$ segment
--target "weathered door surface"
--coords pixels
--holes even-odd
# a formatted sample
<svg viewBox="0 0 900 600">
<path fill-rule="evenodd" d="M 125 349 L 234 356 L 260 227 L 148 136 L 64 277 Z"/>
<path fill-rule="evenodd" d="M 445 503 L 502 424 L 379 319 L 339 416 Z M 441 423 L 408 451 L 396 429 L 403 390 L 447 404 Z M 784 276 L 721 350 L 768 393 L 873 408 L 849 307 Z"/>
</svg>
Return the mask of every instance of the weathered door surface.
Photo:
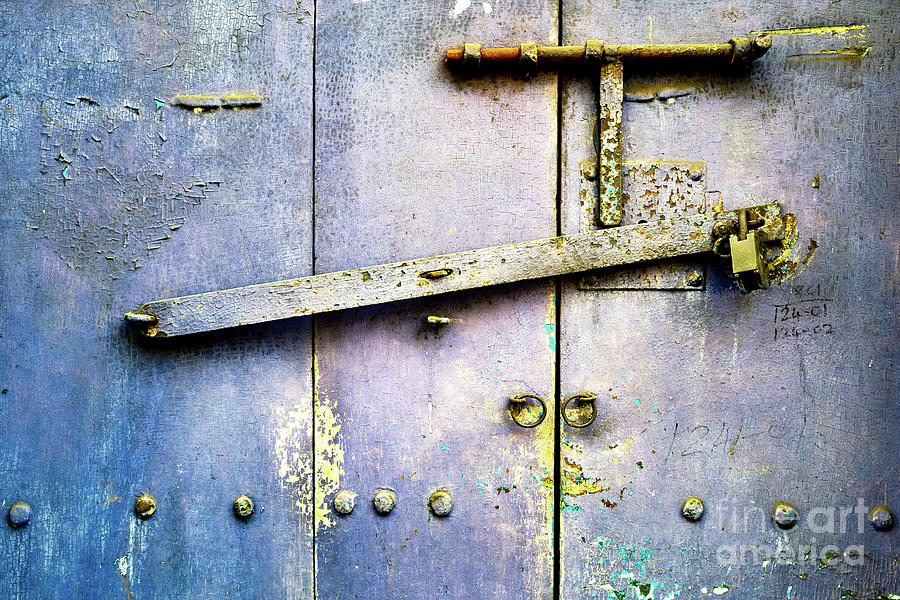
<svg viewBox="0 0 900 600">
<path fill-rule="evenodd" d="M 897 463 L 898 183 L 897 3 L 803 2 L 782 8 L 761 2 L 471 2 L 343 1 L 82 2 L 1 5 L 0 154 L 0 291 L 0 508 L 18 504 L 0 532 L 0 596 L 7 598 L 706 598 L 900 598 L 898 528 L 873 528 L 868 511 L 878 505 L 900 506 Z M 144 301 L 584 231 L 586 201 L 597 188 L 588 175 L 597 156 L 596 81 L 580 72 L 460 77 L 443 68 L 444 51 L 468 41 L 496 47 L 538 44 L 721 42 L 751 31 L 770 33 L 773 48 L 750 68 L 729 72 L 689 67 L 624 72 L 625 222 L 778 201 L 791 216 L 782 254 L 773 261 L 773 288 L 742 295 L 718 259 L 700 258 L 609 273 L 539 280 L 149 342 L 121 320 Z M 596 395 L 597 420 L 580 429 L 562 421 L 562 400 L 575 394 Z M 511 396 L 543 399 L 548 418 L 532 429 L 513 422 Z M 770 516 L 777 501 L 796 507 L 797 524 L 782 530 Z M 135 498 L 144 492 L 155 498 L 156 512 L 146 520 L 135 515 Z M 253 515 L 238 519 L 231 505 L 240 494 L 253 498 Z M 691 496 L 704 502 L 698 521 L 683 517 L 682 503 Z M 590 404 L 575 398 L 572 416 L 583 419 Z"/>
<path fill-rule="evenodd" d="M 599 416 L 587 429 L 563 427 L 561 447 L 561 596 L 565 598 L 850 598 L 899 597 L 897 529 L 876 532 L 865 517 L 869 508 L 898 500 L 898 407 L 896 369 L 898 334 L 898 186 L 896 3 L 801 2 L 783 6 L 765 2 L 564 2 L 562 43 L 577 44 L 586 39 L 665 43 L 722 40 L 740 32 L 772 30 L 772 49 L 744 75 L 701 72 L 625 72 L 623 117 L 626 161 L 704 161 L 708 211 L 720 201 L 726 208 L 777 200 L 797 221 L 797 231 L 774 266 L 775 285 L 770 290 L 741 294 L 716 263 L 707 263 L 703 290 L 582 290 L 577 278 L 563 283 L 560 329 L 560 393 L 595 392 Z M 579 162 L 593 157 L 590 85 L 574 79 L 563 86 L 563 231 L 579 230 Z M 791 530 L 778 529 L 769 517 L 776 501 L 790 502 L 800 515 Z M 691 495 L 702 499 L 706 511 L 697 523 L 681 517 L 682 502 Z M 662 185 L 668 171 L 660 168 L 653 183 Z M 633 192 L 625 204 L 646 200 Z"/>
<path fill-rule="evenodd" d="M 552 597 L 554 436 L 551 420 L 536 429 L 519 428 L 506 412 L 511 394 L 539 393 L 553 412 L 555 348 L 554 284 L 544 281 L 330 314 L 316 320 L 314 365 L 316 381 L 315 472 L 316 589 L 321 598 L 548 598 Z M 475 36 L 496 43 L 521 36 L 555 42 L 555 5 L 527 0 L 504 5 L 430 6 L 415 2 L 345 2 L 320 5 L 317 19 L 315 269 L 319 273 L 555 235 L 556 171 L 556 78 L 549 74 L 529 83 L 513 80 L 461 80 L 446 73 L 441 60 L 445 50 Z M 451 514 L 439 518 L 429 510 L 429 497 L 440 489 L 451 494 Z M 331 507 L 340 491 L 357 494 L 353 513 L 340 516 Z M 394 494 L 396 506 L 387 516 L 375 512 L 374 495 L 381 490 Z M 450 318 L 449 325 L 429 325 L 428 316 Z"/>
<path fill-rule="evenodd" d="M 11 503 L 23 500 L 33 508 L 30 523 L 15 530 L 4 524 L 0 542 L 0 596 L 7 598 L 134 598 L 309 597 L 312 587 L 311 323 L 301 320 L 204 335 L 178 343 L 147 345 L 122 321 L 122 313 L 148 298 L 227 287 L 312 271 L 312 16 L 296 2 L 6 2 L 0 8 L 3 53 L 0 217 L 2 221 L 0 350 L 0 502 L 5 517 Z M 257 514 L 244 523 L 232 515 L 232 502 L 243 493 L 255 499 Z M 156 498 L 157 512 L 145 522 L 133 515 L 135 497 L 144 491 Z M 184 104 L 249 104 L 209 111 L 173 102 L 184 93 L 210 97 L 180 99 Z"/>
</svg>

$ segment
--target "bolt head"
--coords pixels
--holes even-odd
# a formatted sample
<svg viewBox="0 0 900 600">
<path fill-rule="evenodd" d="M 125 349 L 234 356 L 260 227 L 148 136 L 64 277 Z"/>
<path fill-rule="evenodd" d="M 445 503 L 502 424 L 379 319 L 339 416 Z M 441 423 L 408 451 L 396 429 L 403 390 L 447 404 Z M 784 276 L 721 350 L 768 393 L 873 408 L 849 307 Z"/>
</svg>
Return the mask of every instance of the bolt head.
<svg viewBox="0 0 900 600">
<path fill-rule="evenodd" d="M 595 181 L 597 174 L 596 168 L 596 164 L 592 162 L 582 164 L 582 174 L 585 179 L 589 181 Z"/>
<path fill-rule="evenodd" d="M 252 499 L 246 495 L 240 495 L 235 499 L 232 507 L 235 516 L 240 519 L 247 519 L 254 513 L 254 504 Z"/>
<path fill-rule="evenodd" d="M 686 285 L 693 287 L 698 287 L 702 286 L 703 282 L 703 275 L 700 271 L 696 270 L 685 276 L 684 280 Z"/>
<path fill-rule="evenodd" d="M 701 499 L 695 496 L 690 496 L 684 500 L 682 507 L 682 516 L 689 521 L 698 521 L 702 516 L 704 512 L 704 505 Z"/>
<path fill-rule="evenodd" d="M 701 168 L 695 167 L 691 167 L 688 171 L 688 175 L 690 179 L 694 181 L 700 181 L 703 177 L 703 172 Z"/>
<path fill-rule="evenodd" d="M 885 531 L 891 529 L 894 524 L 894 517 L 892 512 L 888 505 L 879 505 L 871 509 L 868 516 L 870 522 L 875 529 L 879 531 Z"/>
<path fill-rule="evenodd" d="M 441 517 L 448 516 L 452 509 L 452 499 L 450 494 L 447 490 L 441 489 L 431 494 L 429 501 L 429 506 L 434 515 Z"/>
<path fill-rule="evenodd" d="M 336 512 L 340 514 L 346 515 L 351 513 L 355 506 L 355 500 L 356 494 L 346 490 L 342 490 L 337 493 L 333 501 L 333 507 Z"/>
<path fill-rule="evenodd" d="M 797 509 L 790 503 L 782 501 L 777 501 L 774 505 L 772 513 L 773 522 L 781 529 L 790 529 L 796 524 L 799 517 Z"/>
<path fill-rule="evenodd" d="M 395 506 L 396 501 L 393 493 L 388 490 L 380 490 L 375 495 L 373 499 L 373 504 L 375 509 L 378 514 L 385 515 L 389 514 Z"/>
<path fill-rule="evenodd" d="M 10 507 L 8 514 L 8 523 L 14 528 L 18 528 L 27 525 L 30 520 L 32 513 L 32 509 L 28 503 L 19 501 L 12 504 Z"/>
<path fill-rule="evenodd" d="M 149 493 L 142 493 L 136 498 L 134 506 L 134 511 L 137 516 L 142 519 L 149 519 L 155 512 L 157 507 L 155 499 Z"/>
</svg>

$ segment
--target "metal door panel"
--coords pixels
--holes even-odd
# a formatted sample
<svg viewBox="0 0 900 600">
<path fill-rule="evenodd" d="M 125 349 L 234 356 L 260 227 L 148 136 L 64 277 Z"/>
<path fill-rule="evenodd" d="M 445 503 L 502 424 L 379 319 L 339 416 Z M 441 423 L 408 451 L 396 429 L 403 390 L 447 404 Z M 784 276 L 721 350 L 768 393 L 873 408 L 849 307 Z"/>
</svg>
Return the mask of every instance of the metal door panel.
<svg viewBox="0 0 900 600">
<path fill-rule="evenodd" d="M 508 397 L 525 391 L 542 395 L 553 415 L 555 314 L 552 284 L 546 281 L 327 315 L 316 319 L 316 585 L 320 598 L 427 597 L 489 598 L 550 597 L 552 582 L 553 417 L 534 429 L 518 428 L 507 413 Z M 532 81 L 453 78 L 440 63 L 444 49 L 475 39 L 485 44 L 524 39 L 556 41 L 555 6 L 541 2 L 428 4 L 339 2 L 320 7 L 317 29 L 316 273 L 553 235 L 555 230 L 556 150 L 556 84 L 552 75 Z M 453 497 L 452 513 L 443 519 L 430 514 L 428 496 L 441 487 Z M 396 494 L 396 508 L 386 516 L 376 514 L 372 502 L 375 492 L 388 487 Z M 339 489 L 357 493 L 355 510 L 347 516 L 334 513 L 331 503 Z M 450 324 L 434 327 L 424 323 L 427 315 L 450 317 Z"/>
<path fill-rule="evenodd" d="M 4 181 L 0 205 L 3 233 L 0 316 L 2 370 L 0 496 L 4 514 L 14 500 L 28 501 L 35 512 L 27 527 L 0 529 L 0 595 L 6 598 L 187 597 L 309 597 L 312 587 L 311 466 L 311 329 L 304 321 L 198 336 L 176 343 L 147 345 L 124 326 L 121 315 L 149 298 L 203 291 L 311 272 L 312 16 L 295 2 L 85 3 L 6 3 L 0 11 L 4 53 L 0 168 Z M 261 94 L 261 107 L 194 111 L 172 103 L 177 94 L 222 95 L 233 91 Z M 136 493 L 153 493 L 159 509 L 148 521 L 139 521 L 132 512 Z M 245 523 L 233 517 L 230 504 L 242 492 L 255 498 L 257 513 Z"/>
<path fill-rule="evenodd" d="M 564 8 L 564 44 L 593 38 L 619 42 L 698 42 L 723 40 L 750 30 L 776 30 L 772 50 L 743 77 L 698 73 L 627 74 L 624 105 L 625 158 L 706 161 L 710 207 L 722 200 L 726 209 L 759 200 L 778 200 L 796 219 L 799 232 L 777 269 L 778 286 L 745 296 L 711 263 L 703 292 L 579 291 L 574 281 L 562 286 L 560 393 L 597 392 L 599 416 L 590 429 L 561 431 L 561 590 L 563 598 L 668 598 L 685 597 L 794 598 L 893 597 L 898 592 L 897 531 L 877 532 L 851 508 L 898 502 L 896 357 L 898 184 L 896 160 L 897 107 L 896 6 L 880 3 L 803 3 L 781 8 L 764 3 L 645 3 L 616 5 L 567 2 Z M 594 153 L 590 86 L 574 80 L 565 84 L 563 232 L 578 231 L 578 163 Z M 776 500 L 790 501 L 801 513 L 797 527 L 779 530 L 769 517 Z M 701 496 L 707 509 L 698 523 L 681 518 L 681 503 L 688 496 Z"/>
</svg>

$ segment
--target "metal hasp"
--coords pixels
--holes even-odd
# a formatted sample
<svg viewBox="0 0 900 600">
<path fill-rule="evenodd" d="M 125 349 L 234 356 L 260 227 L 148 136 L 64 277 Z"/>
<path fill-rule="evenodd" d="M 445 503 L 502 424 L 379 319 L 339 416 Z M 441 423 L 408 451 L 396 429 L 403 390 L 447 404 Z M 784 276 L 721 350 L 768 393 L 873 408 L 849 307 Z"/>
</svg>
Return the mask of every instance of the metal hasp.
<svg viewBox="0 0 900 600">
<path fill-rule="evenodd" d="M 780 204 L 763 205 L 549 238 L 368 267 L 149 302 L 133 312 L 126 313 L 125 318 L 147 337 L 169 337 L 370 305 L 533 279 L 545 278 L 603 268 L 710 252 L 723 245 L 729 235 L 738 228 L 740 210 L 744 212 L 766 240 L 777 241 L 784 237 Z"/>
<path fill-rule="evenodd" d="M 771 47 L 771 39 L 765 35 L 752 38 L 734 38 L 727 43 L 715 44 L 675 44 L 653 45 L 604 44 L 595 40 L 588 40 L 584 46 L 538 46 L 533 43 L 523 43 L 517 48 L 483 48 L 480 44 L 468 43 L 461 48 L 448 50 L 445 61 L 448 67 L 468 76 L 491 70 L 517 69 L 527 77 L 539 70 L 584 69 L 597 78 L 596 89 L 599 146 L 597 164 L 598 208 L 595 220 L 600 227 L 621 226 L 623 217 L 622 164 L 622 137 L 623 65 L 694 62 L 719 67 L 744 66 L 761 56 Z"/>
</svg>

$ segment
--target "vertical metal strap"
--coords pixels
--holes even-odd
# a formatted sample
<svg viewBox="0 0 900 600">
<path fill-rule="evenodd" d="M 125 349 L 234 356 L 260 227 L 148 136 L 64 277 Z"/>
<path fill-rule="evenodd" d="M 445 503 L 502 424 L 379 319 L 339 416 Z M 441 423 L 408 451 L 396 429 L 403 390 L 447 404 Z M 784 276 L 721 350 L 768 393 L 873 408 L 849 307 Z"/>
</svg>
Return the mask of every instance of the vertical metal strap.
<svg viewBox="0 0 900 600">
<path fill-rule="evenodd" d="M 622 183 L 622 114 L 623 92 L 623 67 L 621 61 L 609 61 L 601 64 L 598 92 L 599 148 L 598 157 L 599 213 L 599 221 L 601 228 L 621 225 L 623 212 Z"/>
</svg>

